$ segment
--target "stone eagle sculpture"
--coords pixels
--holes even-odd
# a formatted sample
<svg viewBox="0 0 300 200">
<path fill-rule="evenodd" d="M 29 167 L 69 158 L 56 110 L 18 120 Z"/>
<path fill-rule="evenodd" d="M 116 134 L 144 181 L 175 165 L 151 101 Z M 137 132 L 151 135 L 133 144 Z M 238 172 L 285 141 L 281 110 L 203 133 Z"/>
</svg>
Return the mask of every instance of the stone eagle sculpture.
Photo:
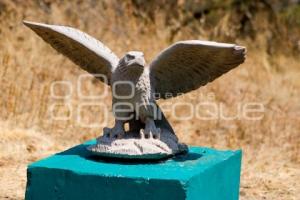
<svg viewBox="0 0 300 200">
<path fill-rule="evenodd" d="M 24 24 L 30 28 L 55 49 L 70 59 L 84 70 L 92 74 L 103 74 L 107 79 L 100 78 L 100 80 L 111 86 L 113 97 L 113 111 L 115 118 L 115 124 L 113 128 L 104 128 L 103 135 L 97 139 L 97 144 L 90 146 L 89 150 L 97 154 L 106 156 L 132 158 L 160 158 L 183 152 L 187 150 L 186 145 L 180 144 L 172 128 L 157 105 L 156 100 L 160 98 L 165 99 L 178 96 L 196 89 L 207 84 L 213 80 L 244 62 L 246 51 L 245 47 L 232 44 L 195 40 L 179 41 L 159 53 L 155 59 L 148 65 L 145 62 L 143 53 L 139 51 L 132 51 L 128 52 L 120 59 L 108 48 L 99 41 L 85 33 L 74 28 L 63 26 L 53 25 L 24 21 Z M 125 132 L 124 123 L 129 123 L 129 131 Z"/>
</svg>

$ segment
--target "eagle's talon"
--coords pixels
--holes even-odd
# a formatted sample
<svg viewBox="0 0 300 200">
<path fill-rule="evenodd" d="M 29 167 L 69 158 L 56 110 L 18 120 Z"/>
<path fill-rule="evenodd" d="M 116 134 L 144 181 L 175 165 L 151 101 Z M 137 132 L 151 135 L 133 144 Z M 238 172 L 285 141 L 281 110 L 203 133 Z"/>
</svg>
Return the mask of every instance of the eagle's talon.
<svg viewBox="0 0 300 200">
<path fill-rule="evenodd" d="M 113 139 L 122 139 L 124 136 L 124 134 L 122 133 L 110 133 L 110 138 Z"/>
<path fill-rule="evenodd" d="M 145 136 L 146 139 L 148 139 L 152 136 L 151 135 L 150 133 L 146 133 Z"/>
<path fill-rule="evenodd" d="M 157 132 L 152 133 L 153 139 L 160 139 L 161 129 L 159 128 L 157 128 Z"/>
<path fill-rule="evenodd" d="M 117 139 L 123 139 L 124 137 L 124 133 L 121 133 L 117 135 Z"/>
<path fill-rule="evenodd" d="M 140 139 L 144 139 L 145 138 L 145 134 L 143 129 L 140 129 Z"/>
<path fill-rule="evenodd" d="M 124 127 L 123 126 L 123 122 L 116 120 L 115 125 L 113 128 L 109 128 L 105 127 L 103 130 L 104 134 L 111 139 L 115 139 L 114 140 L 118 139 L 122 139 L 124 137 L 125 133 Z"/>
<path fill-rule="evenodd" d="M 112 139 L 122 139 L 123 138 L 125 133 L 119 130 L 111 129 L 110 133 L 108 133 L 108 136 Z"/>
<path fill-rule="evenodd" d="M 104 127 L 103 130 L 103 135 L 108 138 L 110 137 L 110 135 L 111 129 L 107 127 Z"/>
<path fill-rule="evenodd" d="M 144 134 L 146 139 L 159 139 L 160 137 L 160 129 L 158 128 L 154 128 L 152 129 L 145 129 L 145 133 Z"/>
</svg>

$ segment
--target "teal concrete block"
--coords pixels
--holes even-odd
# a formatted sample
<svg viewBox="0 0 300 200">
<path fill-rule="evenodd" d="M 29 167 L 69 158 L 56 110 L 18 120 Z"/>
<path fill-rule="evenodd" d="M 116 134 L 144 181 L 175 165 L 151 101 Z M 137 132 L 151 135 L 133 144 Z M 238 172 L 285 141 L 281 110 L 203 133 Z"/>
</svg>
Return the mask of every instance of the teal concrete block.
<svg viewBox="0 0 300 200">
<path fill-rule="evenodd" d="M 25 200 L 51 200 L 55 199 L 66 200 L 93 200 L 112 199 L 133 200 L 163 199 L 216 200 L 237 200 L 239 196 L 239 189 L 241 162 L 241 151 L 221 151 L 213 149 L 200 147 L 189 147 L 189 153 L 185 155 L 181 155 L 167 160 L 154 163 L 148 162 L 140 163 L 136 161 L 130 161 L 108 160 L 90 155 L 86 148 L 90 144 L 95 143 L 95 141 L 88 142 L 34 163 L 29 166 L 27 172 L 27 184 Z"/>
</svg>

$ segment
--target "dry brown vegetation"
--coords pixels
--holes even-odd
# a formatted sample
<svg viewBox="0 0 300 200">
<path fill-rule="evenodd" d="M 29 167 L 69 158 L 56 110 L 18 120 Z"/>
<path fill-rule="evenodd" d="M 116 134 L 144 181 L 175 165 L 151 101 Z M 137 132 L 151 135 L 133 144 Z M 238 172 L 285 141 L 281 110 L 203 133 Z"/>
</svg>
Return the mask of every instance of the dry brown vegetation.
<svg viewBox="0 0 300 200">
<path fill-rule="evenodd" d="M 68 60 L 56 52 L 22 24 L 22 19 L 73 26 L 83 30 L 99 39 L 120 56 L 126 51 L 134 49 L 143 51 L 148 62 L 161 50 L 174 41 L 186 39 L 205 39 L 237 43 L 249 47 L 246 63 L 203 88 L 193 92 L 192 96 L 202 95 L 201 101 L 209 94 L 214 93 L 214 102 L 224 104 L 227 113 L 233 115 L 239 103 L 262 102 L 265 108 L 263 120 L 251 121 L 245 119 L 200 121 L 195 119 L 186 121 L 176 121 L 169 112 L 168 117 L 182 141 L 191 145 L 200 145 L 224 149 L 242 149 L 244 153 L 240 195 L 240 199 L 274 199 L 295 200 L 300 199 L 300 67 L 298 57 L 300 50 L 300 26 L 299 5 L 281 1 L 143 1 L 139 0 L 127 1 L 72 1 L 68 2 L 44 0 L 29 1 L 13 0 L 0 0 L 0 170 L 0 199 L 23 199 L 26 180 L 26 167 L 29 163 L 97 136 L 101 133 L 101 128 L 86 128 L 79 126 L 76 120 L 76 113 L 72 113 L 71 119 L 67 121 L 57 121 L 49 120 L 49 107 L 54 103 L 70 103 L 75 109 L 78 104 L 87 101 L 79 98 L 75 92 L 70 99 L 56 100 L 50 97 L 50 83 L 59 80 L 68 80 L 76 87 L 78 75 L 85 73 Z M 84 93 L 101 92 L 104 86 L 91 78 L 83 86 Z M 84 120 L 92 122 L 100 113 L 89 108 L 84 113 Z M 193 98 L 184 97 L 170 100 L 172 102 L 199 102 Z M 56 111 L 62 115 L 68 115 L 66 108 L 62 107 Z M 110 97 L 100 100 L 110 107 Z M 58 93 L 63 94 L 68 92 L 62 88 Z M 109 125 L 112 125 L 112 115 L 109 115 Z M 179 113 L 184 114 L 187 110 L 181 109 Z"/>
</svg>

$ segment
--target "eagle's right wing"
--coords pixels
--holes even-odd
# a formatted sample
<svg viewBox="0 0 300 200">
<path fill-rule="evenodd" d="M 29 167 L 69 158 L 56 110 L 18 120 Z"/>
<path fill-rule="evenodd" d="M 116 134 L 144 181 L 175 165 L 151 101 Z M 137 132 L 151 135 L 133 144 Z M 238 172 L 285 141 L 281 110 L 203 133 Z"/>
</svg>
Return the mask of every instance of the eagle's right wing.
<svg viewBox="0 0 300 200">
<path fill-rule="evenodd" d="M 24 24 L 30 28 L 39 35 L 42 39 L 48 43 L 55 49 L 67 57 L 86 71 L 93 74 L 101 74 L 107 77 L 107 84 L 110 84 L 111 72 L 114 70 L 118 63 L 119 59 L 114 53 L 99 41 L 85 33 L 76 29 L 70 27 L 54 25 L 50 25 L 39 23 L 24 21 Z M 99 80 L 104 81 L 102 78 Z"/>
<path fill-rule="evenodd" d="M 186 41 L 181 41 L 174 44 L 161 52 L 150 64 L 150 73 L 152 84 L 154 85 L 155 91 L 160 97 L 165 99 L 183 94 L 196 89 L 207 84 L 223 74 L 243 63 L 245 59 L 246 50 L 245 47 L 234 45 L 236 44 L 230 44 L 213 42 L 196 40 L 190 40 Z"/>
</svg>

